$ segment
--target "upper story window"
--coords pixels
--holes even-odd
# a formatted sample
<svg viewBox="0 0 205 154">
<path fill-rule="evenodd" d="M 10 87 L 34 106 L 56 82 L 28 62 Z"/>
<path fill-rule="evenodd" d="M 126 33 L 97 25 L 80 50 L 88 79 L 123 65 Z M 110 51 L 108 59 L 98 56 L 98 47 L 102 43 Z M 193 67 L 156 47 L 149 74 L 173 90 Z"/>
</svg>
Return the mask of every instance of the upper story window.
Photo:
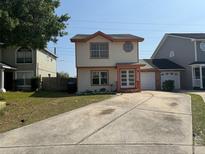
<svg viewBox="0 0 205 154">
<path fill-rule="evenodd" d="M 109 56 L 109 44 L 107 43 L 95 42 L 97 43 L 90 43 L 90 57 L 93 58 L 108 58 Z"/>
<path fill-rule="evenodd" d="M 127 52 L 131 52 L 133 49 L 134 48 L 132 42 L 125 42 L 123 46 L 124 51 Z"/>
<path fill-rule="evenodd" d="M 22 47 L 23 48 L 19 48 L 17 51 L 16 56 L 16 62 L 19 63 L 32 63 L 32 50 L 30 48 Z"/>
<path fill-rule="evenodd" d="M 201 42 L 200 45 L 200 49 L 203 51 L 205 51 L 205 42 Z"/>
<path fill-rule="evenodd" d="M 174 51 L 170 51 L 170 53 L 169 57 L 171 58 L 175 56 L 175 52 Z"/>
</svg>

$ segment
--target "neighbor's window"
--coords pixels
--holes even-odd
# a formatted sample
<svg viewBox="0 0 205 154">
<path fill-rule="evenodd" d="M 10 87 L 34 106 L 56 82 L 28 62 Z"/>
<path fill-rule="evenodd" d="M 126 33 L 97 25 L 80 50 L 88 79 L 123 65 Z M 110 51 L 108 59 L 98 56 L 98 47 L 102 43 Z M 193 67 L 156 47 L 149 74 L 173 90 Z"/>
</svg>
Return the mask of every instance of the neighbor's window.
<svg viewBox="0 0 205 154">
<path fill-rule="evenodd" d="M 107 85 L 108 83 L 108 72 L 106 71 L 92 71 L 91 74 L 91 81 L 92 85 Z"/>
<path fill-rule="evenodd" d="M 16 56 L 16 62 L 19 63 L 32 63 L 32 50 L 29 48 L 22 47 L 21 49 L 20 47 L 17 51 Z"/>
<path fill-rule="evenodd" d="M 90 43 L 90 57 L 93 58 L 108 58 L 109 56 L 109 44 L 107 43 L 101 43 L 97 42 L 99 43 Z"/>
<path fill-rule="evenodd" d="M 31 80 L 33 76 L 33 72 L 16 72 L 16 78 L 17 86 L 31 86 Z"/>
<path fill-rule="evenodd" d="M 199 68 L 194 68 L 195 79 L 200 79 L 200 68 L 198 67 Z"/>
</svg>

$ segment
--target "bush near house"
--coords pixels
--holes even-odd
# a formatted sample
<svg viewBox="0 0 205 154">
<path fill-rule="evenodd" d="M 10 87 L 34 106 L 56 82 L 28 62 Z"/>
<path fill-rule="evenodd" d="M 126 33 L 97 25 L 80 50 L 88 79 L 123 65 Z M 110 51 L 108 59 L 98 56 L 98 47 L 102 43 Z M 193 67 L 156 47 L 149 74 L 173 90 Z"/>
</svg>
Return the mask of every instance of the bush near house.
<svg viewBox="0 0 205 154">
<path fill-rule="evenodd" d="M 35 77 L 31 79 L 31 90 L 34 91 L 38 90 L 40 88 L 40 84 L 41 80 L 40 77 Z"/>
<path fill-rule="evenodd" d="M 174 86 L 174 81 L 172 80 L 165 80 L 167 81 L 163 82 L 162 89 L 165 91 L 173 91 L 175 87 Z"/>
</svg>

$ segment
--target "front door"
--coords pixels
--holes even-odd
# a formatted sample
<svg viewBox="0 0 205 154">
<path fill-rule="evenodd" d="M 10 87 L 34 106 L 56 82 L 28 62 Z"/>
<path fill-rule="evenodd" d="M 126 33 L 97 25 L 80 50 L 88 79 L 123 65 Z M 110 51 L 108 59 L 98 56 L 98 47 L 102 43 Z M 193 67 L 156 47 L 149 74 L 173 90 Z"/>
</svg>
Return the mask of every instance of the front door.
<svg viewBox="0 0 205 154">
<path fill-rule="evenodd" d="M 134 69 L 130 69 L 128 70 L 121 70 L 121 88 L 134 88 L 135 86 L 135 70 Z"/>
<path fill-rule="evenodd" d="M 205 89 L 205 67 L 202 67 L 202 79 L 203 85 L 203 89 Z"/>
<path fill-rule="evenodd" d="M 13 90 L 13 72 L 5 72 L 4 75 L 5 75 L 4 80 L 4 84 L 5 88 L 7 91 L 12 90 Z"/>
</svg>

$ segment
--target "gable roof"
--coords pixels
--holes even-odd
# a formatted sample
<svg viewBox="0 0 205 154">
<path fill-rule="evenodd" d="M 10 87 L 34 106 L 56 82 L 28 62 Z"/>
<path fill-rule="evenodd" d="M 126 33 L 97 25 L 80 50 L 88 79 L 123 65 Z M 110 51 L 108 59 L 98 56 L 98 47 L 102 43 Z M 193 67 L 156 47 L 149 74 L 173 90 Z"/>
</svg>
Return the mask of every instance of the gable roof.
<svg viewBox="0 0 205 154">
<path fill-rule="evenodd" d="M 166 33 L 163 37 L 162 39 L 155 50 L 151 57 L 152 58 L 156 57 L 155 56 L 158 52 L 160 48 L 163 44 L 167 38 L 168 37 L 177 37 L 183 39 L 189 39 L 193 41 L 196 40 L 205 40 L 205 33 Z"/>
<path fill-rule="evenodd" d="M 140 60 L 140 63 L 145 64 L 146 64 L 145 68 L 144 66 L 143 69 L 147 69 L 152 68 L 163 70 L 181 70 L 185 69 L 185 68 L 173 62 L 168 59 L 144 59 Z"/>
<path fill-rule="evenodd" d="M 101 36 L 111 41 L 135 41 L 140 42 L 144 41 L 144 38 L 129 34 L 106 34 L 100 31 L 97 32 L 93 34 L 78 34 L 71 38 L 71 42 L 85 42 L 97 36 Z"/>
<path fill-rule="evenodd" d="M 205 39 L 205 33 L 169 33 L 168 35 L 176 36 L 181 37 L 193 39 Z"/>
</svg>

